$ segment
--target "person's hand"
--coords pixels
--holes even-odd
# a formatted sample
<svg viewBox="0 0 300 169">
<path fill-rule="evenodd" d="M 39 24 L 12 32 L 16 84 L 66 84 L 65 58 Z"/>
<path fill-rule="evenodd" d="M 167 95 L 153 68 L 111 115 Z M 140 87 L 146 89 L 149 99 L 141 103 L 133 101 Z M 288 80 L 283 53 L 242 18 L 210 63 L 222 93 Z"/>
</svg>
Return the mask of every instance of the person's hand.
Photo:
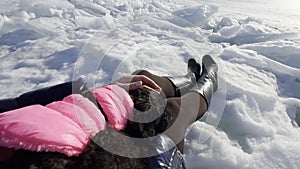
<svg viewBox="0 0 300 169">
<path fill-rule="evenodd" d="M 127 75 L 125 76 L 124 76 L 112 83 L 113 84 L 117 85 L 121 87 L 126 90 L 134 90 L 139 88 L 143 86 L 144 87 L 149 89 L 149 90 L 161 92 L 161 88 L 151 79 L 146 76 L 142 75 Z"/>
</svg>

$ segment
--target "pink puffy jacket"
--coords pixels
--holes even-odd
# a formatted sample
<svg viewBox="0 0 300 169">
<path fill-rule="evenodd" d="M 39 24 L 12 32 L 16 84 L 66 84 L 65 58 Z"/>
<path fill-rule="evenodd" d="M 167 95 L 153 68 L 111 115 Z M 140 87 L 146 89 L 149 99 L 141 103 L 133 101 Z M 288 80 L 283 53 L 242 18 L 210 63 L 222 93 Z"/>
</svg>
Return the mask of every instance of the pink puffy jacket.
<svg viewBox="0 0 300 169">
<path fill-rule="evenodd" d="M 79 155 L 87 144 L 90 138 L 100 131 L 105 130 L 106 126 L 105 118 L 97 107 L 89 100 L 78 94 L 73 94 L 65 98 L 61 101 L 51 103 L 45 106 L 37 105 L 33 105 L 10 111 L 5 112 L 0 114 L 0 146 L 9 148 L 22 149 L 34 151 L 48 151 L 59 152 L 70 156 Z M 108 118 L 109 125 L 118 130 L 124 129 L 128 118 L 132 117 L 133 107 L 133 103 L 128 94 L 124 89 L 114 85 L 93 89 L 92 92 Z"/>
</svg>

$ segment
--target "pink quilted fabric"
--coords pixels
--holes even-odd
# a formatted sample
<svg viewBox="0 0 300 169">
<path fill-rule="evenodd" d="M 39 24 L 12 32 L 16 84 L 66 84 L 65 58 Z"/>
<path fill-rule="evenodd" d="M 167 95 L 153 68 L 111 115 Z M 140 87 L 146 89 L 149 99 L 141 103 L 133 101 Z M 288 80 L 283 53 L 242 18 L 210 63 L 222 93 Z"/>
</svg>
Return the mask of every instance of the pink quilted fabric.
<svg viewBox="0 0 300 169">
<path fill-rule="evenodd" d="M 103 115 L 97 107 L 90 101 L 86 98 L 85 98 L 81 95 L 77 94 L 73 94 L 69 96 L 68 96 L 61 101 L 51 103 L 46 106 L 47 107 L 57 111 L 70 118 L 71 119 L 80 126 L 83 130 L 85 132 L 91 136 L 93 136 L 100 131 L 105 130 L 106 126 L 106 122 L 104 117 Z"/>
<path fill-rule="evenodd" d="M 125 90 L 120 87 L 116 85 L 109 85 L 99 88 L 93 89 L 92 92 L 97 100 L 98 102 L 101 106 L 108 119 L 108 123 L 115 129 L 117 130 L 121 130 L 125 128 L 127 123 L 127 118 L 132 119 L 133 113 L 133 107 L 134 105 L 132 100 L 129 95 Z"/>
<path fill-rule="evenodd" d="M 82 96 L 77 94 L 73 94 L 65 98 L 61 101 L 51 103 L 45 106 L 38 105 L 34 105 L 6 112 L 0 114 L 0 147 L 5 147 L 9 148 L 22 149 L 34 151 L 46 151 L 59 152 L 70 156 L 79 155 L 83 150 L 87 144 L 91 136 L 93 136 L 100 131 L 105 130 L 106 125 L 105 118 L 95 105 L 87 99 Z M 115 85 L 111 85 L 95 89 L 92 92 L 103 109 L 108 118 L 109 124 L 114 128 L 118 130 L 126 128 L 127 118 L 132 118 L 133 114 L 133 103 L 127 92 L 123 89 Z"/>
<path fill-rule="evenodd" d="M 85 133 L 79 125 L 70 118 L 56 111 L 46 107 L 39 105 L 30 106 L 14 110 L 3 113 L 0 114 L 0 146 L 4 147 L 37 151 L 49 151 L 60 152 L 65 154 L 69 156 L 77 155 L 81 153 L 84 148 L 89 140 L 89 135 Z"/>
</svg>

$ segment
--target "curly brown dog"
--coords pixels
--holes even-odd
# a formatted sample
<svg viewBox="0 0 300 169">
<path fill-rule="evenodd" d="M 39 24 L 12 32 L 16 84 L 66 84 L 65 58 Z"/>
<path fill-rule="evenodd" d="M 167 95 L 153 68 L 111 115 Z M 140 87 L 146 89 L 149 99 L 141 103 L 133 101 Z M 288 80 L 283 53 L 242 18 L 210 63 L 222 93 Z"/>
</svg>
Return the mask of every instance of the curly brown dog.
<svg viewBox="0 0 300 169">
<path fill-rule="evenodd" d="M 35 152 L 24 150 L 17 150 L 12 159 L 5 163 L 0 164 L 0 168 L 11 169 L 78 169 L 139 169 L 148 168 L 149 166 L 148 158 L 131 158 L 118 155 L 105 150 L 98 144 L 100 143 L 113 149 L 117 149 L 119 151 L 128 151 L 117 146 L 132 144 L 131 145 L 137 144 L 132 140 L 124 139 L 119 137 L 119 133 L 133 137 L 149 137 L 154 135 L 163 131 L 164 126 L 168 126 L 169 117 L 162 113 L 157 119 L 146 124 L 132 122 L 128 122 L 127 128 L 123 131 L 117 132 L 108 126 L 106 130 L 98 133 L 91 139 L 83 152 L 78 156 L 69 157 L 63 154 L 55 152 Z M 146 112 L 146 113 L 137 115 L 135 118 L 143 119 L 155 115 L 164 109 L 163 104 L 164 99 L 158 94 L 152 94 L 147 90 L 142 88 L 129 92 L 136 108 L 134 113 Z M 147 149 L 136 148 L 131 150 L 132 155 L 142 153 L 142 151 L 147 151 Z"/>
</svg>

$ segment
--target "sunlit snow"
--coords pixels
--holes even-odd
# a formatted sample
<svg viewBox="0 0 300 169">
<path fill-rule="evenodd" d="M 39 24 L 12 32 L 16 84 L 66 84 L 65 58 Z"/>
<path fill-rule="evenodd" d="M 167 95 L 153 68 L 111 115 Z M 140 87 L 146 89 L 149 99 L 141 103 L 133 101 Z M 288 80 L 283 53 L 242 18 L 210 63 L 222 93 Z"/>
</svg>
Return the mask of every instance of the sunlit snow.
<svg viewBox="0 0 300 169">
<path fill-rule="evenodd" d="M 188 168 L 232 169 L 257 168 L 300 168 L 300 130 L 298 126 L 300 122 L 300 6 L 298 0 L 275 1 L 267 0 L 263 1 L 253 0 L 240 1 L 236 0 L 146 0 L 142 1 L 136 0 L 129 1 L 121 0 L 53 0 L 49 1 L 35 0 L 1 0 L 0 5 L 0 89 L 0 98 L 14 97 L 28 91 L 74 79 L 80 76 L 84 77 L 90 86 L 103 85 L 123 75 L 131 73 L 138 69 L 145 69 L 160 75 L 182 75 L 186 73 L 186 62 L 191 56 L 201 62 L 202 55 L 209 54 L 216 59 L 220 67 L 219 78 L 220 88 L 214 96 L 210 110 L 204 118 L 192 126 L 186 136 L 185 149 L 185 157 Z"/>
</svg>

